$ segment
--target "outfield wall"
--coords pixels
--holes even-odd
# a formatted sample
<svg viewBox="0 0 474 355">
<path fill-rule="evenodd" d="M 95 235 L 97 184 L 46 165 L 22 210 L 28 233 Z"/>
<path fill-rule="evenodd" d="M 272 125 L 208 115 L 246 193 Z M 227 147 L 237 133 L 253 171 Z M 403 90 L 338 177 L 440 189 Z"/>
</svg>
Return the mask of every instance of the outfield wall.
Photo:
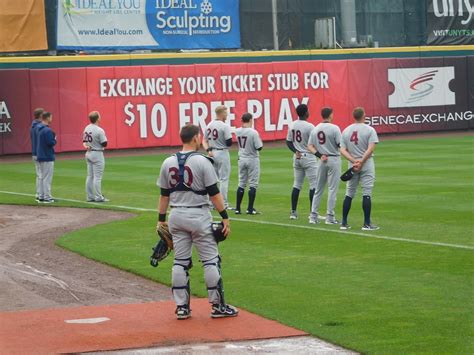
<svg viewBox="0 0 474 355">
<path fill-rule="evenodd" d="M 213 116 L 214 107 L 223 103 L 230 108 L 229 122 L 232 127 L 240 127 L 239 118 L 243 112 L 253 112 L 255 119 L 255 126 L 265 141 L 286 138 L 288 124 L 296 118 L 294 108 L 301 102 L 309 105 L 312 123 L 318 122 L 321 106 L 332 106 L 335 111 L 335 122 L 343 129 L 352 122 L 351 111 L 355 106 L 364 106 L 368 117 L 366 121 L 380 133 L 396 133 L 469 129 L 473 127 L 474 95 L 474 56 L 463 55 L 435 57 L 305 60 L 275 61 L 250 62 L 218 63 L 137 65 L 125 66 L 56 67 L 42 69 L 26 68 L 0 69 L 0 155 L 30 152 L 29 131 L 32 109 L 42 107 L 53 113 L 53 128 L 58 138 L 57 152 L 82 150 L 82 131 L 87 122 L 88 111 L 99 110 L 103 118 L 101 123 L 107 133 L 110 149 L 136 148 L 179 145 L 179 127 L 190 121 L 203 127 Z"/>
</svg>

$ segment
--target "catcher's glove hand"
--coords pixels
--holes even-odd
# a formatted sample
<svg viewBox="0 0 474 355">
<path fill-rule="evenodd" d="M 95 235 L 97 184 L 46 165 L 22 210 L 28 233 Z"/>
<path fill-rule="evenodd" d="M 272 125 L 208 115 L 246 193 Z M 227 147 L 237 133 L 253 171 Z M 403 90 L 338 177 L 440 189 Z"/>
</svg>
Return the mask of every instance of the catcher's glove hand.
<svg viewBox="0 0 474 355">
<path fill-rule="evenodd" d="M 171 233 L 169 231 L 168 223 L 164 222 L 165 223 L 158 223 L 156 231 L 160 238 L 160 239 L 165 241 L 169 249 L 173 249 L 173 242 Z"/>
<path fill-rule="evenodd" d="M 342 181 L 346 181 L 350 180 L 353 176 L 354 175 L 354 171 L 352 167 L 351 167 L 340 176 L 340 178 Z"/>
<path fill-rule="evenodd" d="M 212 222 L 211 225 L 212 232 L 215 239 L 217 243 L 224 241 L 226 238 L 226 237 L 223 233 L 224 224 L 221 222 Z"/>
<path fill-rule="evenodd" d="M 159 223 L 156 230 L 158 235 L 159 235 L 160 239 L 156 245 L 152 248 L 153 252 L 152 256 L 150 258 L 150 264 L 154 267 L 158 266 L 158 263 L 167 257 L 173 248 L 173 244 L 172 237 L 169 231 L 168 224 L 166 223 Z"/>
</svg>

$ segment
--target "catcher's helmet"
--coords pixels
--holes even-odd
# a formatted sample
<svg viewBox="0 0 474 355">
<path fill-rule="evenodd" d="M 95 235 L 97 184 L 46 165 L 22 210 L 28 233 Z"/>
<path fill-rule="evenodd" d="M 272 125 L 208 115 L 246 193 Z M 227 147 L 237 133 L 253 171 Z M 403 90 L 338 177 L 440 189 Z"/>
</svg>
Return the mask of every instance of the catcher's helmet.
<svg viewBox="0 0 474 355">
<path fill-rule="evenodd" d="M 211 228 L 215 239 L 217 243 L 218 243 L 225 240 L 226 238 L 223 233 L 224 224 L 221 222 L 212 222 L 211 224 Z"/>
</svg>

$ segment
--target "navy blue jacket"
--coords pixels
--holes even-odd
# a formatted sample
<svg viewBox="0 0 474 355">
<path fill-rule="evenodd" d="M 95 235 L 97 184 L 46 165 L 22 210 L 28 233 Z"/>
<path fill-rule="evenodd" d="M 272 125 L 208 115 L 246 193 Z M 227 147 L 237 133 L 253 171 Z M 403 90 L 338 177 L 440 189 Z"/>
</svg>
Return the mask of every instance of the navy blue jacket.
<svg viewBox="0 0 474 355">
<path fill-rule="evenodd" d="M 30 130 L 30 135 L 32 150 L 32 156 L 37 156 L 37 136 L 35 128 L 38 124 L 40 124 L 42 123 L 38 120 L 34 119 L 32 122 Z"/>
<path fill-rule="evenodd" d="M 37 160 L 40 162 L 54 161 L 55 159 L 54 147 L 56 143 L 55 134 L 47 125 L 40 124 L 35 127 L 36 132 L 37 146 L 36 154 L 37 152 Z"/>
</svg>

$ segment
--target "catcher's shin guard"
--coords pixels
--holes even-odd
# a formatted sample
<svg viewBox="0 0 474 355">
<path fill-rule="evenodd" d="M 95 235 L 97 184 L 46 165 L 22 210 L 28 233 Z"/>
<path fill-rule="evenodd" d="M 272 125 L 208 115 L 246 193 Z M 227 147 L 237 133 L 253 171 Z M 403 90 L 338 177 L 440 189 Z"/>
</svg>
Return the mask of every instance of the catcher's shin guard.
<svg viewBox="0 0 474 355">
<path fill-rule="evenodd" d="M 175 301 L 178 306 L 187 306 L 189 309 L 190 301 L 190 290 L 189 271 L 192 267 L 192 262 L 191 258 L 187 259 L 175 259 L 172 271 L 172 289 L 173 297 Z"/>
<path fill-rule="evenodd" d="M 213 304 L 225 304 L 223 282 L 221 276 L 221 258 L 219 255 L 214 258 L 203 262 L 205 281 L 207 286 L 209 302 Z"/>
</svg>

